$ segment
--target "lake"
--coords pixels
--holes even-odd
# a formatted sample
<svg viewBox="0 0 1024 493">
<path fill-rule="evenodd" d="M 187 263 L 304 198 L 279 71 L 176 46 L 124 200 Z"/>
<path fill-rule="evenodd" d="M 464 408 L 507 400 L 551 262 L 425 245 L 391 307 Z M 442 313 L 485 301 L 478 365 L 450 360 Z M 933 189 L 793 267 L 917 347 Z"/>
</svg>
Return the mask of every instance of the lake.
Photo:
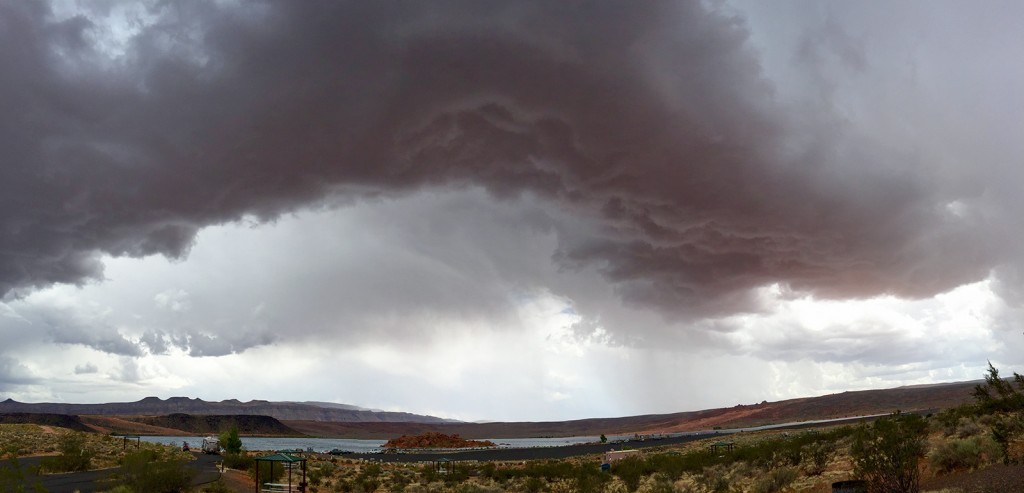
<svg viewBox="0 0 1024 493">
<path fill-rule="evenodd" d="M 359 453 L 371 453 L 378 452 L 387 440 L 289 437 L 241 437 L 243 449 L 265 451 L 291 449 L 306 450 L 310 448 L 317 452 L 327 452 L 333 449 L 337 449 Z M 505 439 L 488 439 L 502 448 L 516 448 L 549 447 L 599 442 L 599 436 L 578 436 L 576 437 Z M 188 442 L 191 448 L 198 449 L 201 445 L 203 436 L 142 436 L 143 441 L 180 446 L 184 442 Z M 633 437 L 632 435 L 608 436 L 608 440 L 622 440 Z"/>
</svg>

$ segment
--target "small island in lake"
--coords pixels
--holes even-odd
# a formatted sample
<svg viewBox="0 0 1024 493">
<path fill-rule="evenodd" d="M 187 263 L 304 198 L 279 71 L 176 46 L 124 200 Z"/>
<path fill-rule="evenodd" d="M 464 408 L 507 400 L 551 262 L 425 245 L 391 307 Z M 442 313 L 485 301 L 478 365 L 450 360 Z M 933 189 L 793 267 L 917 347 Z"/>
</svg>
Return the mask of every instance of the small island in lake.
<svg viewBox="0 0 1024 493">
<path fill-rule="evenodd" d="M 404 435 L 398 438 L 391 439 L 383 445 L 384 448 L 401 449 L 430 448 L 467 448 L 494 447 L 497 445 L 490 441 L 467 440 L 462 438 L 457 434 L 451 435 L 435 432 L 429 432 L 424 434 L 412 436 L 408 436 Z"/>
</svg>

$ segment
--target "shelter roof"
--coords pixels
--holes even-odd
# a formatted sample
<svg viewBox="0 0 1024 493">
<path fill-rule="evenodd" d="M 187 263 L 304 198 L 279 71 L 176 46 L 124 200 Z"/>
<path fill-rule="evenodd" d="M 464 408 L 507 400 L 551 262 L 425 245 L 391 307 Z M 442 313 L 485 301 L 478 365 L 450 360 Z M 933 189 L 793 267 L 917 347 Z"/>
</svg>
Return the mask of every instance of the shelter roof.
<svg viewBox="0 0 1024 493">
<path fill-rule="evenodd" d="M 282 462 L 286 462 L 290 463 L 297 462 L 303 462 L 307 460 L 304 458 L 285 453 L 276 453 L 265 456 L 255 458 L 259 461 Z"/>
</svg>

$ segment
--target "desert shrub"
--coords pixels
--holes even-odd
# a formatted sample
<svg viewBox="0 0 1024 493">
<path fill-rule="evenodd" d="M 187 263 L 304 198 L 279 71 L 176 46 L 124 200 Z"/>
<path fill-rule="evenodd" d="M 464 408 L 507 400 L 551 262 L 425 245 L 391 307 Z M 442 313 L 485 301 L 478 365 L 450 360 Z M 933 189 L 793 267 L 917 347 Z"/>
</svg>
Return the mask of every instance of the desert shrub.
<svg viewBox="0 0 1024 493">
<path fill-rule="evenodd" d="M 286 470 L 280 463 L 262 461 L 257 465 L 254 459 L 252 469 L 248 469 L 249 475 L 252 478 L 259 484 L 276 482 L 285 476 Z"/>
<path fill-rule="evenodd" d="M 244 451 L 240 453 L 225 453 L 223 456 L 223 464 L 225 468 L 247 471 L 254 469 L 255 459 Z"/>
<path fill-rule="evenodd" d="M 990 437 L 976 436 L 968 439 L 948 441 L 941 444 L 932 451 L 929 460 L 933 466 L 941 472 L 947 472 L 968 469 L 973 469 L 996 460 L 1002 456 L 998 444 Z"/>
<path fill-rule="evenodd" d="M 347 479 L 340 479 L 338 482 L 334 483 L 332 491 L 340 493 L 349 493 L 354 491 L 354 487 L 352 483 Z"/>
<path fill-rule="evenodd" d="M 380 465 L 372 463 L 361 468 L 361 469 L 354 479 L 355 490 L 369 493 L 374 491 L 380 486 L 381 482 L 380 478 L 382 471 L 382 469 Z"/>
<path fill-rule="evenodd" d="M 620 460 L 613 465 L 611 470 L 614 475 L 624 482 L 629 491 L 636 491 L 640 484 L 641 479 L 645 476 L 655 472 L 648 462 L 642 457 L 631 456 Z"/>
<path fill-rule="evenodd" d="M 656 473 L 644 479 L 637 493 L 675 493 L 675 489 L 670 479 L 665 475 L 660 473 Z"/>
<path fill-rule="evenodd" d="M 962 419 L 969 415 L 973 415 L 973 408 L 969 406 L 960 406 L 949 408 L 937 413 L 931 421 L 933 427 L 936 431 L 940 431 L 947 437 L 956 434 Z"/>
<path fill-rule="evenodd" d="M 756 480 L 753 484 L 751 490 L 754 493 L 776 493 L 781 491 L 795 481 L 798 474 L 796 469 L 792 467 L 781 467 L 770 471 Z"/>
<path fill-rule="evenodd" d="M 323 483 L 323 479 L 331 477 L 336 469 L 336 466 L 330 462 L 319 462 L 314 466 L 309 468 L 307 479 L 310 485 L 318 486 Z"/>
<path fill-rule="evenodd" d="M 927 424 L 921 416 L 910 414 L 902 414 L 898 412 L 891 416 L 877 420 L 872 425 L 864 424 L 855 431 L 850 453 L 853 460 L 855 473 L 868 482 L 871 491 L 882 491 L 892 493 L 907 493 L 918 492 L 919 485 L 918 459 L 924 455 L 925 446 L 924 441 Z"/>
<path fill-rule="evenodd" d="M 992 438 L 999 448 L 1003 464 L 1011 464 L 1010 447 L 1011 442 L 1024 431 L 1024 417 L 1020 414 L 1013 414 L 1009 415 L 1002 415 L 993 420 L 991 431 Z"/>
<path fill-rule="evenodd" d="M 625 484 L 620 480 L 613 477 L 604 487 L 602 490 L 602 493 L 629 493 L 628 489 Z"/>
<path fill-rule="evenodd" d="M 524 488 L 526 492 L 531 493 L 537 493 L 543 490 L 545 483 L 541 478 L 533 476 L 528 477 L 524 483 Z"/>
<path fill-rule="evenodd" d="M 86 436 L 82 433 L 73 432 L 63 435 L 60 439 L 58 445 L 59 456 L 48 458 L 42 461 L 41 466 L 44 470 L 55 472 L 61 472 L 84 471 L 89 469 L 93 456 L 96 454 L 86 446 Z"/>
<path fill-rule="evenodd" d="M 731 483 L 728 471 L 724 466 L 718 465 L 704 469 L 697 482 L 708 492 L 713 493 L 724 493 L 730 491 Z"/>
<path fill-rule="evenodd" d="M 404 492 L 406 487 L 412 482 L 410 478 L 400 471 L 394 471 L 389 484 L 388 489 L 391 493 L 400 493 Z"/>
<path fill-rule="evenodd" d="M 119 485 L 109 490 L 105 490 L 104 493 L 134 493 L 134 491 L 129 487 L 125 485 Z"/>
<path fill-rule="evenodd" d="M 501 489 L 492 485 L 483 485 L 471 482 L 467 482 L 459 485 L 456 489 L 456 493 L 502 493 Z"/>
<path fill-rule="evenodd" d="M 184 491 L 191 485 L 192 473 L 181 460 L 161 460 L 158 453 L 152 450 L 142 450 L 126 455 L 122 460 L 121 476 L 124 485 L 137 493 L 167 493 Z"/>
<path fill-rule="evenodd" d="M 968 418 L 964 417 L 959 420 L 956 433 L 959 438 L 968 438 L 982 433 L 982 428 L 975 422 Z"/>
<path fill-rule="evenodd" d="M 835 452 L 836 446 L 834 442 L 821 440 L 814 442 L 806 446 L 806 454 L 809 462 L 805 462 L 805 471 L 810 475 L 814 476 L 822 474 Z"/>
</svg>

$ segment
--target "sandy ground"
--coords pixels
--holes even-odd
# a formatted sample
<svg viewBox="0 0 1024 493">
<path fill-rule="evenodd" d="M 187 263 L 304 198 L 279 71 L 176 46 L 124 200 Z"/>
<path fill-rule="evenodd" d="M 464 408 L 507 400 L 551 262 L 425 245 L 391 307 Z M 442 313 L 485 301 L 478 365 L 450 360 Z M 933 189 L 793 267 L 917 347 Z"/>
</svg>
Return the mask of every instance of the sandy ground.
<svg viewBox="0 0 1024 493">
<path fill-rule="evenodd" d="M 221 476 L 223 481 L 229 490 L 236 493 L 248 493 L 254 491 L 255 484 L 246 472 L 231 469 L 227 469 Z"/>
</svg>

